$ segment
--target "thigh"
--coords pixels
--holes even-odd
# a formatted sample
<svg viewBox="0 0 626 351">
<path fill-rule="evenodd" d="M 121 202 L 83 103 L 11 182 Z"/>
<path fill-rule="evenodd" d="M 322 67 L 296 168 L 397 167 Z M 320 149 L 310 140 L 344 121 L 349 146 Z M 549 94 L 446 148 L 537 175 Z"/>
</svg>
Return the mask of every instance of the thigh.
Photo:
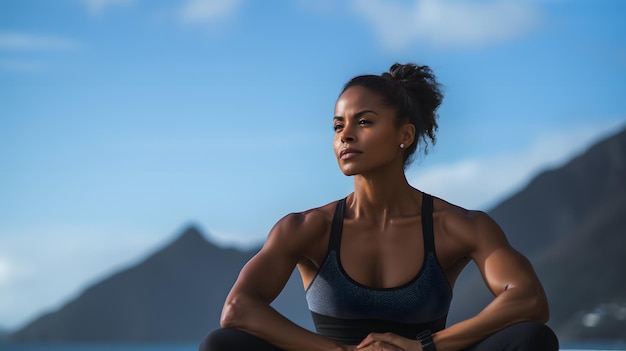
<svg viewBox="0 0 626 351">
<path fill-rule="evenodd" d="M 552 330 L 544 324 L 533 322 L 521 322 L 505 328 L 495 333 L 469 348 L 465 351 L 558 351 L 558 339 Z"/>
<path fill-rule="evenodd" d="M 283 350 L 272 345 L 264 340 L 243 331 L 235 329 L 217 329 L 208 335 L 199 346 L 199 351 L 283 351 Z"/>
</svg>

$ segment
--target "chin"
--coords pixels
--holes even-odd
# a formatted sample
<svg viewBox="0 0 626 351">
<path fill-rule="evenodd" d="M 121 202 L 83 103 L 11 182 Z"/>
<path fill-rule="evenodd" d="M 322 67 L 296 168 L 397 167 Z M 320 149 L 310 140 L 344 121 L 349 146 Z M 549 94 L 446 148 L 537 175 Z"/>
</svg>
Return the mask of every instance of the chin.
<svg viewBox="0 0 626 351">
<path fill-rule="evenodd" d="M 342 168 L 340 167 L 341 172 L 346 176 L 353 176 L 358 174 L 361 173 L 359 170 L 354 167 L 344 167 Z"/>
</svg>

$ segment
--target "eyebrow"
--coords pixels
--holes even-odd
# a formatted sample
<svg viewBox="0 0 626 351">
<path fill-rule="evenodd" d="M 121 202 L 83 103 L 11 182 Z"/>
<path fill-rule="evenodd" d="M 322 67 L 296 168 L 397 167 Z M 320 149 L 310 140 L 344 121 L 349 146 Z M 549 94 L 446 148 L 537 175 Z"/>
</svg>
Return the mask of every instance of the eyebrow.
<svg viewBox="0 0 626 351">
<path fill-rule="evenodd" d="M 354 113 L 353 119 L 355 119 L 359 118 L 365 114 L 370 113 L 374 113 L 372 114 L 378 115 L 375 111 L 371 110 L 364 110 L 360 111 L 355 114 Z M 338 120 L 343 121 L 345 118 L 342 116 L 334 116 L 333 120 Z"/>
</svg>

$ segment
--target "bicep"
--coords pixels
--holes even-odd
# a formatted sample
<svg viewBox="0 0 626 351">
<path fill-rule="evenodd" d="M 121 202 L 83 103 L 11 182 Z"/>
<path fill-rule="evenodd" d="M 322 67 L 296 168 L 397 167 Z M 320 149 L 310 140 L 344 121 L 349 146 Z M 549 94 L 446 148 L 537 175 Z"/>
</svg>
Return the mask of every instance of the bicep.
<svg viewBox="0 0 626 351">
<path fill-rule="evenodd" d="M 269 304 L 275 299 L 285 286 L 301 255 L 301 249 L 303 245 L 301 236 L 292 234 L 301 230 L 300 221 L 297 215 L 292 214 L 282 219 L 271 231 L 262 249 L 244 265 L 229 295 L 228 299 L 240 297 L 246 297 L 256 299 Z"/>
<path fill-rule="evenodd" d="M 476 262 L 480 270 L 487 285 L 492 292 L 496 296 L 509 289 L 522 287 L 522 288 L 534 290 L 541 289 L 539 281 L 529 260 L 517 251 L 508 245 L 507 247 L 500 247 L 487 253 L 484 259 L 477 259 Z"/>
<path fill-rule="evenodd" d="M 477 216 L 475 225 L 474 240 L 475 246 L 472 254 L 472 258 L 476 263 L 488 287 L 492 292 L 496 296 L 509 289 L 514 288 L 521 287 L 534 290 L 538 289 L 542 290 L 541 286 L 534 270 L 529 260 L 511 246 L 499 226 L 487 215 L 482 213 Z"/>
<path fill-rule="evenodd" d="M 264 247 L 261 251 L 248 261 L 241 271 L 229 295 L 229 298 L 239 295 L 243 295 L 261 300 L 269 304 L 274 300 L 283 289 L 295 267 L 297 260 L 279 251 L 268 249 Z"/>
</svg>

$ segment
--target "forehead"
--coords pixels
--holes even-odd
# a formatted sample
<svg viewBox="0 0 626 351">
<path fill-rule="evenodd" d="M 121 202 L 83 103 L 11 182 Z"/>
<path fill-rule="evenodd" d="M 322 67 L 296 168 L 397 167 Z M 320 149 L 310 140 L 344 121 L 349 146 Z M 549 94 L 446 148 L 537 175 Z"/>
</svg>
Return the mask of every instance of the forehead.
<svg viewBox="0 0 626 351">
<path fill-rule="evenodd" d="M 359 110 L 368 109 L 376 111 L 381 110 L 386 110 L 389 108 L 384 105 L 381 97 L 377 94 L 366 88 L 359 86 L 354 86 L 345 90 L 338 99 L 335 106 L 335 115 L 340 116 L 346 113 L 357 113 Z"/>
</svg>

